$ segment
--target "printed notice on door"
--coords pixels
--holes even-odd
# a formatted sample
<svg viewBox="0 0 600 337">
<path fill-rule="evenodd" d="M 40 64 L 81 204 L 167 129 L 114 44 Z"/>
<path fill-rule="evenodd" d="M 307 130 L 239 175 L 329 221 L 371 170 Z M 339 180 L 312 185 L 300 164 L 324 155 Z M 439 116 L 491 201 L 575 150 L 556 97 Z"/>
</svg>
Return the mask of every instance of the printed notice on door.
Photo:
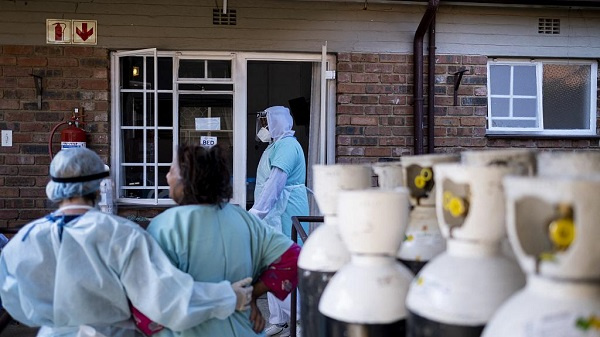
<svg viewBox="0 0 600 337">
<path fill-rule="evenodd" d="M 195 129 L 199 131 L 212 131 L 219 130 L 221 129 L 220 124 L 220 117 L 212 117 L 210 118 L 195 118 Z"/>
</svg>

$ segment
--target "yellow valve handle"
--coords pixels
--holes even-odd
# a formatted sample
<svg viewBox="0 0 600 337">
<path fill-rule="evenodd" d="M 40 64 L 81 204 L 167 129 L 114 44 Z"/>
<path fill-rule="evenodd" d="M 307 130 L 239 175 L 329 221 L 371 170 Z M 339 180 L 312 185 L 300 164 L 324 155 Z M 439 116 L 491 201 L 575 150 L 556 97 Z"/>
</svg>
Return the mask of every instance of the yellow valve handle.
<svg viewBox="0 0 600 337">
<path fill-rule="evenodd" d="M 448 210 L 453 217 L 459 217 L 465 214 L 466 208 L 463 199 L 458 197 L 454 197 L 449 201 L 448 206 Z"/>
<path fill-rule="evenodd" d="M 552 222 L 549 226 L 549 236 L 551 241 L 558 249 L 563 250 L 569 247 L 575 238 L 575 224 L 571 218 L 561 218 Z"/>
<path fill-rule="evenodd" d="M 421 175 L 425 181 L 429 181 L 432 179 L 433 175 L 433 173 L 431 169 L 429 168 L 423 168 L 420 173 L 420 177 Z"/>
<path fill-rule="evenodd" d="M 415 177 L 414 182 L 415 186 L 420 189 L 424 188 L 426 184 L 426 180 L 420 175 Z"/>
</svg>

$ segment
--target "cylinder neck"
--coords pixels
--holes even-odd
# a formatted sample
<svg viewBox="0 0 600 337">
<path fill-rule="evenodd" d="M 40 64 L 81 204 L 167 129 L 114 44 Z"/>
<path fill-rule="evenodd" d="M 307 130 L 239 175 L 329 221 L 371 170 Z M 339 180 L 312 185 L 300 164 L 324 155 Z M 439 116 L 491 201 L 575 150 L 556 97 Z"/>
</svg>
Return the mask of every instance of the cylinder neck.
<svg viewBox="0 0 600 337">
<path fill-rule="evenodd" d="M 499 254 L 500 250 L 500 243 L 496 242 L 479 242 L 462 240 L 452 239 L 447 239 L 447 250 L 450 255 L 459 256 L 468 256 L 472 257 L 485 256 L 490 256 Z"/>
<path fill-rule="evenodd" d="M 326 225 L 337 226 L 338 224 L 338 218 L 337 214 L 333 215 L 325 215 L 323 224 Z"/>
<path fill-rule="evenodd" d="M 527 276 L 527 288 L 531 289 L 531 291 L 541 294 L 541 295 L 556 298 L 581 298 L 583 299 L 600 298 L 600 284 L 597 280 L 589 281 L 573 280 L 574 281 L 554 279 L 531 274 Z"/>
<path fill-rule="evenodd" d="M 355 254 L 351 256 L 351 263 L 355 265 L 364 266 L 384 266 L 389 265 L 395 263 L 395 259 L 393 257 L 381 255 L 361 255 Z"/>
</svg>

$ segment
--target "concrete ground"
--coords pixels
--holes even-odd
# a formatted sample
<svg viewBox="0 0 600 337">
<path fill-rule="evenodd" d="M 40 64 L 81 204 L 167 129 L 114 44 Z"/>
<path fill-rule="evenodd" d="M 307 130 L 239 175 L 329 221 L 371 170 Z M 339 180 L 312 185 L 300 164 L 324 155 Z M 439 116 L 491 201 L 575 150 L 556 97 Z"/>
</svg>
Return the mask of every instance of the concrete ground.
<svg viewBox="0 0 600 337">
<path fill-rule="evenodd" d="M 3 332 L 0 333 L 0 337 L 35 337 L 39 328 L 30 328 L 12 321 Z M 266 295 L 258 299 L 257 302 L 263 316 L 267 322 L 269 317 L 268 306 Z"/>
</svg>

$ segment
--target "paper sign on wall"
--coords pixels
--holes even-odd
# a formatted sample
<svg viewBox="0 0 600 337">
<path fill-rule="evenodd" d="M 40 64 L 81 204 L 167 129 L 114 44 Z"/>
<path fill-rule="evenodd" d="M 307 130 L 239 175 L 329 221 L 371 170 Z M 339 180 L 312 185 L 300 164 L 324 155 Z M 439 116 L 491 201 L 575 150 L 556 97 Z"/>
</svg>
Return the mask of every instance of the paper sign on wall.
<svg viewBox="0 0 600 337">
<path fill-rule="evenodd" d="M 209 148 L 217 144 L 217 137 L 211 136 L 201 136 L 200 145 Z"/>
<path fill-rule="evenodd" d="M 195 129 L 198 130 L 220 130 L 220 117 L 214 117 L 210 118 L 195 118 Z"/>
</svg>

